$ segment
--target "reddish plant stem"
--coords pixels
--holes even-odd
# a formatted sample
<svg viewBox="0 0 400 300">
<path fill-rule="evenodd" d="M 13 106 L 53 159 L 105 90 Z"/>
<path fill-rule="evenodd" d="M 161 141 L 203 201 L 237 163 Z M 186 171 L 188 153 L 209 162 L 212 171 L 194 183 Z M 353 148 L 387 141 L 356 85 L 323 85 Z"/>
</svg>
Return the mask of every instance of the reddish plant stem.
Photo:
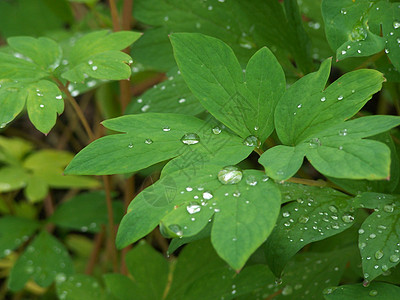
<svg viewBox="0 0 400 300">
<path fill-rule="evenodd" d="M 85 270 L 85 274 L 89 274 L 88 275 L 92 274 L 99 254 L 104 237 L 105 233 L 105 229 L 104 225 L 103 225 L 100 232 L 95 235 L 93 248 L 90 255 L 88 263 Z"/>
<path fill-rule="evenodd" d="M 54 205 L 51 193 L 49 192 L 45 199 L 44 200 L 44 206 L 46 217 L 49 218 L 54 212 Z M 50 233 L 54 231 L 55 228 L 54 224 L 47 224 L 46 226 L 46 230 Z"/>
<path fill-rule="evenodd" d="M 120 30 L 120 26 L 118 12 L 115 1 L 113 0 L 108 0 L 109 3 L 111 14 L 113 26 L 114 31 L 118 31 Z"/>
</svg>

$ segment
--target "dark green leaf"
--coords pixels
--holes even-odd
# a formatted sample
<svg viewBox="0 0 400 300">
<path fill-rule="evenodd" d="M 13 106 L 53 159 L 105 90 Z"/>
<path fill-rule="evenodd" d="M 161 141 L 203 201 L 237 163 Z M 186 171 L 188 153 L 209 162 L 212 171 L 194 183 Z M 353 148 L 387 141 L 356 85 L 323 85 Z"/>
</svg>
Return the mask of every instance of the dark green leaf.
<svg viewBox="0 0 400 300">
<path fill-rule="evenodd" d="M 362 299 L 391 300 L 397 300 L 400 296 L 400 289 L 398 286 L 382 282 L 373 282 L 367 287 L 365 287 L 361 284 L 345 285 L 333 288 L 326 289 L 324 292 L 324 298 L 327 300 L 333 300 Z"/>
<path fill-rule="evenodd" d="M 59 299 L 70 300 L 84 300 L 82 299 L 104 300 L 108 299 L 105 294 L 103 289 L 95 278 L 88 275 L 80 274 L 73 275 L 67 278 L 65 274 L 59 274 L 56 278 L 57 285 L 56 288 Z"/>
</svg>

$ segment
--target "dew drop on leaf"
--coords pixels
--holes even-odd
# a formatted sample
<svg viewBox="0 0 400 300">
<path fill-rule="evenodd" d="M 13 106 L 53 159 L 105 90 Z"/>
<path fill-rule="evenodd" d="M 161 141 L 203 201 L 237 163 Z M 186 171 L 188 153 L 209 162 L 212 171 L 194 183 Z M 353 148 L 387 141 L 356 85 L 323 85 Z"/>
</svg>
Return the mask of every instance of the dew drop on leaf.
<svg viewBox="0 0 400 300">
<path fill-rule="evenodd" d="M 378 295 L 378 291 L 376 290 L 372 290 L 369 292 L 369 296 L 374 296 Z"/>
<path fill-rule="evenodd" d="M 258 182 L 257 181 L 256 177 L 251 175 L 246 178 L 246 183 L 251 186 L 253 186 L 257 185 Z"/>
<path fill-rule="evenodd" d="M 212 128 L 212 133 L 217 135 L 221 133 L 221 131 L 222 131 L 220 127 L 216 126 L 217 127 Z"/>
<path fill-rule="evenodd" d="M 256 148 L 260 147 L 261 143 L 259 139 L 255 136 L 253 135 L 251 135 L 247 137 L 243 140 L 243 144 L 250 147 L 258 147 Z"/>
<path fill-rule="evenodd" d="M 184 134 L 180 140 L 181 140 L 181 142 L 187 145 L 192 145 L 196 144 L 200 142 L 200 137 L 195 133 L 187 133 L 185 134 Z"/>
<path fill-rule="evenodd" d="M 383 251 L 381 250 L 379 250 L 375 252 L 375 255 L 374 255 L 377 260 L 381 259 L 384 255 Z"/>
<path fill-rule="evenodd" d="M 331 205 L 327 208 L 333 213 L 337 213 L 338 211 L 337 207 L 333 205 Z"/>
<path fill-rule="evenodd" d="M 353 29 L 351 33 L 351 40 L 354 41 L 361 41 L 366 39 L 367 38 L 367 34 L 365 30 L 362 25 L 356 25 Z"/>
<path fill-rule="evenodd" d="M 389 258 L 390 261 L 394 263 L 397 263 L 400 259 L 399 255 L 393 254 L 395 255 L 391 255 Z"/>
<path fill-rule="evenodd" d="M 310 139 L 308 143 L 309 147 L 310 148 L 314 149 L 320 146 L 321 144 L 320 140 L 317 138 L 314 138 Z"/>
<path fill-rule="evenodd" d="M 243 174 L 239 167 L 233 166 L 227 166 L 225 167 L 219 171 L 218 176 L 218 180 L 223 184 L 236 184 L 240 182 L 243 176 Z"/>
<path fill-rule="evenodd" d="M 169 230 L 171 230 L 175 235 L 179 237 L 183 235 L 183 232 L 181 228 L 178 224 L 172 224 L 168 226 Z"/>
<path fill-rule="evenodd" d="M 162 130 L 165 132 L 169 132 L 170 131 L 170 127 L 168 126 L 164 126 Z"/>
<path fill-rule="evenodd" d="M 346 223 L 352 223 L 354 220 L 354 216 L 350 214 L 346 213 L 348 214 L 344 214 L 342 217 L 342 220 Z"/>
<path fill-rule="evenodd" d="M 393 22 L 393 28 L 396 29 L 400 28 L 400 22 L 396 20 L 396 21 Z"/>
<path fill-rule="evenodd" d="M 213 194 L 211 192 L 207 191 L 202 194 L 203 198 L 203 199 L 208 200 L 212 199 L 213 198 Z"/>
<path fill-rule="evenodd" d="M 152 144 L 153 142 L 153 140 L 152 140 L 148 138 L 148 139 L 145 140 L 145 144 Z"/>
<path fill-rule="evenodd" d="M 299 222 L 304 224 L 308 222 L 309 218 L 310 217 L 306 216 L 302 215 L 303 216 L 300 216 L 298 220 Z"/>
<path fill-rule="evenodd" d="M 186 208 L 188 213 L 190 214 L 194 214 L 200 212 L 201 208 L 201 207 L 198 203 L 194 202 L 195 203 L 190 203 Z"/>
</svg>

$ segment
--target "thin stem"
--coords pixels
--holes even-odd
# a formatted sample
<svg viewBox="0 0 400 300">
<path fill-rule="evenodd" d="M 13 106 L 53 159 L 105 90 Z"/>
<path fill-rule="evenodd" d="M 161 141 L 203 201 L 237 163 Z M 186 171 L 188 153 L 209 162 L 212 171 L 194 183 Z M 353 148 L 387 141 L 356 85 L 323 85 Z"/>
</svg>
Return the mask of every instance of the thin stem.
<svg viewBox="0 0 400 300">
<path fill-rule="evenodd" d="M 119 31 L 120 30 L 120 26 L 119 21 L 118 12 L 115 1 L 113 0 L 108 0 L 109 3 L 111 14 L 113 26 L 113 30 L 115 31 Z"/>
<path fill-rule="evenodd" d="M 47 219 L 48 218 L 54 213 L 54 205 L 52 196 L 50 191 L 44 200 L 44 206 Z M 46 230 L 50 233 L 53 232 L 53 231 L 55 228 L 54 224 L 49 224 L 46 226 Z"/>
<path fill-rule="evenodd" d="M 97 261 L 100 250 L 104 237 L 105 233 L 105 229 L 104 225 L 103 225 L 100 232 L 96 234 L 94 241 L 94 245 L 91 253 L 89 259 L 88 263 L 86 267 L 85 274 L 89 274 L 88 275 L 92 274 L 95 266 L 96 261 Z"/>
<path fill-rule="evenodd" d="M 264 152 L 263 150 L 259 148 L 256 148 L 253 150 L 261 156 Z"/>
<path fill-rule="evenodd" d="M 89 137 L 90 141 L 94 141 L 94 135 L 92 130 L 89 125 L 87 120 L 83 113 L 83 112 L 78 104 L 66 86 L 64 86 L 62 82 L 58 79 L 57 78 L 53 78 L 53 79 L 57 84 L 59 88 L 66 96 L 69 102 L 70 102 L 78 116 L 83 126 Z"/>
<path fill-rule="evenodd" d="M 132 18 L 133 0 L 124 0 L 123 4 L 122 17 L 122 29 L 125 30 L 130 30 Z"/>
</svg>

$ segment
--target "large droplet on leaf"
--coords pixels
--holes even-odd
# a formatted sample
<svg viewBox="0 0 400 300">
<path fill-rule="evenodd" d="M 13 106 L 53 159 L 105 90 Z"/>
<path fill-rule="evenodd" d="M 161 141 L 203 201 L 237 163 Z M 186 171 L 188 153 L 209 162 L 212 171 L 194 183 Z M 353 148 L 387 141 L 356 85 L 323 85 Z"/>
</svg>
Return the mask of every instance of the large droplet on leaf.
<svg viewBox="0 0 400 300">
<path fill-rule="evenodd" d="M 247 137 L 243 140 L 243 144 L 250 147 L 258 147 L 256 148 L 260 147 L 261 143 L 259 139 L 255 136 L 253 135 L 251 135 Z"/>
<path fill-rule="evenodd" d="M 185 144 L 190 145 L 196 144 L 200 142 L 200 137 L 195 133 L 187 133 L 183 135 L 181 139 L 181 142 Z"/>
<path fill-rule="evenodd" d="M 223 184 L 236 184 L 240 182 L 243 176 L 243 174 L 239 167 L 233 166 L 226 166 L 221 170 L 219 171 L 218 176 L 219 181 Z"/>
</svg>

